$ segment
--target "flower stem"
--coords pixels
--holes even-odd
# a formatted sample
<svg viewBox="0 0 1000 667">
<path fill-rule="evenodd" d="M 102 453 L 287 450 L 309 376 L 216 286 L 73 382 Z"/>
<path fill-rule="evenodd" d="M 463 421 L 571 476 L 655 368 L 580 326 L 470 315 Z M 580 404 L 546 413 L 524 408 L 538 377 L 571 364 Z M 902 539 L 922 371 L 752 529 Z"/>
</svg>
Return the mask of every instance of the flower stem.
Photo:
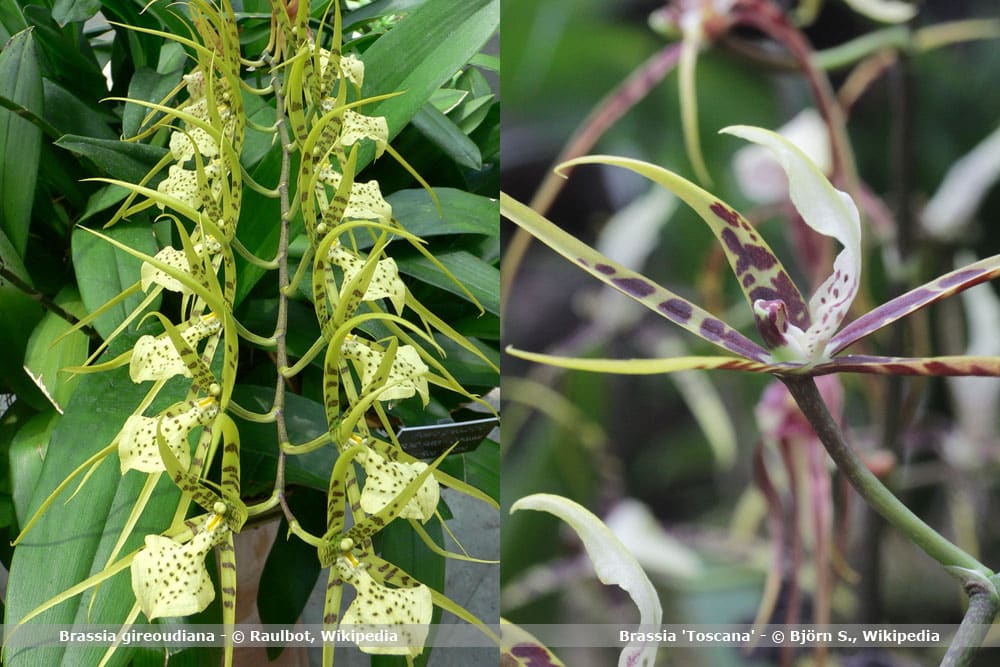
<svg viewBox="0 0 1000 667">
<path fill-rule="evenodd" d="M 967 667 L 977 653 L 998 611 L 998 600 L 995 588 L 969 584 L 966 588 L 969 595 L 969 603 L 966 613 L 949 649 L 941 662 L 941 667 Z"/>
<path fill-rule="evenodd" d="M 945 538 L 918 517 L 886 488 L 864 464 L 846 441 L 842 432 L 827 409 L 812 378 L 785 376 L 780 378 L 784 383 L 813 428 L 838 468 L 847 478 L 856 491 L 880 514 L 891 524 L 931 557 L 947 568 L 959 568 L 977 572 L 987 577 L 992 576 L 992 572 L 972 556 Z"/>
</svg>

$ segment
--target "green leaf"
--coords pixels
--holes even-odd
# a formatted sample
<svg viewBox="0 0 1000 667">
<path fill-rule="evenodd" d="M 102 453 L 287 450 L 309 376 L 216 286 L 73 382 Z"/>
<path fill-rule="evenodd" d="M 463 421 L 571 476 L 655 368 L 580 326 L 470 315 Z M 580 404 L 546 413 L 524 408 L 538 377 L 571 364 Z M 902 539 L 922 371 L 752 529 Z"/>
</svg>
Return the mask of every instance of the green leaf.
<svg viewBox="0 0 1000 667">
<path fill-rule="evenodd" d="M 366 66 L 366 77 L 363 90 L 366 96 L 393 91 L 405 91 L 405 94 L 377 103 L 366 109 L 367 114 L 386 117 L 391 136 L 395 136 L 431 98 L 433 94 L 474 56 L 499 27 L 499 0 L 468 0 L 458 3 L 451 0 L 429 0 L 409 14 L 400 24 L 377 40 L 363 55 Z M 371 155 L 370 149 L 359 160 L 359 169 L 366 164 Z"/>
<path fill-rule="evenodd" d="M 45 119 L 62 133 L 71 133 L 111 140 L 116 139 L 116 132 L 111 129 L 107 122 L 114 122 L 114 117 L 104 109 L 98 108 L 81 99 L 60 85 L 48 79 L 43 80 Z"/>
<path fill-rule="evenodd" d="M 128 98 L 154 103 L 160 103 L 165 97 L 181 80 L 181 72 L 177 70 L 164 73 L 158 72 L 148 67 L 141 67 L 134 74 L 129 84 L 128 93 Z M 152 111 L 148 108 L 128 101 L 125 106 L 122 119 L 122 132 L 124 137 L 134 137 L 144 127 L 143 120 Z M 152 119 L 159 117 L 163 114 L 152 112 Z"/>
<path fill-rule="evenodd" d="M 139 281 L 141 261 L 82 229 L 76 229 L 72 236 L 72 255 L 81 296 L 88 312 L 92 312 Z M 151 256 L 156 254 L 157 248 L 150 226 L 140 223 L 121 223 L 105 231 L 107 235 L 133 248 Z M 140 292 L 131 295 L 95 320 L 94 326 L 103 337 L 107 337 L 141 302 L 144 297 Z"/>
<path fill-rule="evenodd" d="M 459 456 L 447 457 L 439 469 L 483 491 L 499 503 L 500 499 L 500 471 L 499 444 L 491 440 L 485 440 L 473 451 L 464 453 Z"/>
<path fill-rule="evenodd" d="M 433 106 L 429 104 L 423 107 L 412 119 L 412 124 L 428 139 L 459 165 L 475 170 L 482 169 L 482 158 L 478 146 L 449 118 Z"/>
<path fill-rule="evenodd" d="M 500 301 L 497 286 L 499 282 L 499 270 L 468 252 L 463 250 L 438 252 L 434 255 L 454 277 L 459 281 L 472 293 L 487 312 L 499 315 Z M 467 300 L 467 295 L 447 276 L 423 256 L 415 256 L 396 260 L 400 271 L 426 283 L 433 285 Z"/>
<path fill-rule="evenodd" d="M 164 148 L 145 144 L 75 135 L 65 135 L 54 143 L 60 147 L 88 158 L 109 175 L 117 179 L 138 183 L 159 161 L 168 151 Z M 155 176 L 148 186 L 156 188 L 157 179 Z"/>
<path fill-rule="evenodd" d="M 9 582 L 6 623 L 13 624 L 40 605 L 103 568 L 145 480 L 145 476 L 131 473 L 121 477 L 114 455 L 99 466 L 79 493 L 66 504 L 64 497 L 53 504 L 15 549 Z M 40 479 L 32 496 L 30 515 L 60 482 L 87 458 L 109 444 L 150 387 L 131 383 L 126 366 L 109 372 L 85 376 L 52 434 Z M 89 610 L 89 596 L 75 596 L 42 613 L 30 623 L 94 623 L 121 624 L 134 601 L 128 574 L 123 571 L 101 586 Z M 6 664 L 16 667 L 23 665 L 72 665 L 97 664 L 106 646 L 57 646 L 37 648 L 8 648 Z M 169 522 L 180 494 L 165 476 L 157 487 L 130 540 L 126 542 L 124 554 L 138 547 L 144 534 L 161 532 Z M 149 410 L 156 412 L 183 397 L 187 384 L 180 378 L 167 384 Z M 118 339 L 111 354 L 116 356 L 135 340 Z M 121 647 L 121 660 L 128 656 L 129 648 Z"/>
<path fill-rule="evenodd" d="M 95 15 L 101 6 L 101 0 L 56 0 L 52 13 L 53 19 L 62 26 L 72 22 L 80 22 L 88 20 Z"/>
<path fill-rule="evenodd" d="M 8 326 L 0 327 L 0 350 L 4 350 L 0 357 L 0 387 L 4 387 L 40 411 L 46 409 L 47 401 L 23 370 L 23 357 L 31 331 L 41 318 L 44 311 L 40 305 L 25 293 L 4 279 L 0 277 L 0 318 L 5 322 L 16 322 L 18 326 Z M 18 254 L 4 233 L 0 229 L 0 260 L 5 269 L 30 286 L 31 280 Z"/>
<path fill-rule="evenodd" d="M 408 189 L 395 192 L 386 198 L 393 208 L 393 214 L 409 232 L 422 238 L 428 238 L 440 235 L 467 234 L 481 234 L 493 237 L 499 236 L 498 202 L 494 199 L 451 188 L 434 188 L 441 207 L 440 213 L 427 191 L 422 189 Z"/>
<path fill-rule="evenodd" d="M 61 417 L 53 408 L 45 412 L 36 414 L 27 419 L 14 436 L 10 444 L 9 460 L 10 468 L 11 494 L 13 498 L 18 524 L 23 526 L 28 519 L 28 507 L 36 488 L 42 469 L 52 431 Z"/>
<path fill-rule="evenodd" d="M 25 367 L 56 409 L 62 411 L 79 382 L 80 376 L 70 376 L 62 368 L 82 365 L 88 355 L 88 337 L 79 330 L 59 340 L 72 326 L 69 322 L 54 313 L 49 311 L 32 332 L 25 354 Z M 85 314 L 83 304 L 75 287 L 69 285 L 54 299 L 55 303 L 69 313 L 82 318 Z"/>
<path fill-rule="evenodd" d="M 0 190 L 4 195 L 0 207 L 0 228 L 7 236 L 20 257 L 24 257 L 27 243 L 40 156 L 42 132 L 38 127 L 7 109 L 0 109 Z M 43 88 L 32 29 L 16 34 L 0 54 L 0 95 L 40 115 L 43 107 Z"/>
</svg>

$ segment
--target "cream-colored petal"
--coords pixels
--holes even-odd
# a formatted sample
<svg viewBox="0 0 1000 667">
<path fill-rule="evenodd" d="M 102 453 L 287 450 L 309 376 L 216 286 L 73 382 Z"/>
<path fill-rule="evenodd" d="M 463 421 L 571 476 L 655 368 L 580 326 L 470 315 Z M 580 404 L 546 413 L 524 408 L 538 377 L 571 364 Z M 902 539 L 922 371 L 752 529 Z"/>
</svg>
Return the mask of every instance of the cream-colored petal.
<svg viewBox="0 0 1000 667">
<path fill-rule="evenodd" d="M 356 596 L 340 621 L 345 631 L 361 632 L 383 630 L 388 625 L 398 625 L 402 627 L 393 630 L 399 635 L 399 643 L 404 645 L 387 646 L 359 645 L 360 650 L 369 654 L 390 655 L 420 655 L 426 642 L 433 609 L 431 594 L 429 588 L 422 584 L 412 588 L 390 588 L 375 581 L 364 566 L 354 566 L 345 556 L 337 559 L 337 566 L 343 580 L 351 584 L 356 590 Z"/>
<path fill-rule="evenodd" d="M 195 534 L 189 542 L 182 544 L 160 535 L 146 535 L 145 548 L 136 554 L 131 567 L 132 588 L 141 609 L 149 620 L 161 617 L 187 616 L 204 610 L 215 597 L 215 591 L 205 565 L 205 558 L 209 551 L 224 539 L 228 530 L 221 518 L 211 514 L 204 529 Z"/>
<path fill-rule="evenodd" d="M 343 218 L 352 219 L 376 220 L 383 223 L 390 224 L 392 216 L 392 206 L 383 198 L 377 181 L 372 180 L 364 183 L 353 182 L 348 202 L 343 214 Z M 336 171 L 328 164 L 321 168 L 318 174 L 317 190 L 322 190 L 321 184 L 326 184 L 335 190 L 339 188 L 342 178 L 341 174 Z"/>
<path fill-rule="evenodd" d="M 365 469 L 366 479 L 360 500 L 362 508 L 367 514 L 374 514 L 380 511 L 396 498 L 408 484 L 418 477 L 429 466 L 422 462 L 407 463 L 388 460 L 373 450 L 369 449 L 358 457 Z M 439 484 L 433 476 L 428 476 L 398 515 L 402 518 L 418 519 L 425 522 L 434 515 L 440 496 Z"/>
<path fill-rule="evenodd" d="M 426 376 L 429 370 L 413 346 L 405 345 L 398 347 L 385 387 L 379 394 L 379 401 L 387 401 L 408 398 L 416 394 L 420 395 L 425 405 L 429 397 Z M 342 347 L 342 354 L 346 357 L 358 362 L 361 367 L 361 384 L 366 387 L 371 383 L 385 353 L 375 349 L 364 340 L 350 335 L 345 341 Z"/>
<path fill-rule="evenodd" d="M 380 116 L 376 117 L 366 116 L 349 109 L 344 112 L 340 141 L 345 146 L 350 146 L 362 139 L 372 139 L 376 145 L 376 157 L 380 157 L 388 142 L 388 128 L 386 119 Z"/>
<path fill-rule="evenodd" d="M 134 345 L 129 370 L 132 381 L 137 383 L 149 380 L 167 379 L 177 375 L 191 378 L 191 373 L 168 335 L 164 333 L 157 336 L 143 335 Z M 220 330 L 221 324 L 215 314 L 199 317 L 181 332 L 181 337 L 193 348 L 198 342 Z"/>
<path fill-rule="evenodd" d="M 143 291 L 147 291 L 152 284 L 156 284 L 170 291 L 187 293 L 191 291 L 176 279 L 145 261 L 140 268 L 140 283 Z M 154 258 L 161 262 L 186 273 L 190 273 L 190 267 L 184 251 L 170 247 L 166 247 L 157 252 Z"/>
<path fill-rule="evenodd" d="M 374 272 L 362 300 L 368 301 L 383 298 L 389 298 L 397 314 L 402 311 L 405 300 L 406 287 L 399 275 L 398 267 L 394 259 L 388 258 L 378 261 Z M 339 266 L 344 273 L 343 284 L 349 283 L 362 269 L 365 261 L 343 246 L 336 244 L 331 250 L 328 256 L 329 261 Z"/>
<path fill-rule="evenodd" d="M 134 415 L 127 419 L 119 437 L 118 451 L 122 475 L 130 468 L 145 473 L 164 472 L 165 468 L 160 455 L 157 440 L 157 428 L 159 427 L 168 446 L 184 470 L 190 466 L 190 449 L 187 437 L 195 427 L 209 425 L 218 414 L 218 405 L 213 398 L 205 398 L 198 401 L 190 400 L 179 406 L 174 406 L 154 417 Z"/>
<path fill-rule="evenodd" d="M 201 208 L 203 204 L 198 187 L 197 173 L 193 170 L 185 169 L 177 164 L 169 166 L 168 176 L 158 184 L 157 189 L 160 193 L 173 197 L 196 210 Z M 184 136 L 176 132 L 173 136 Z M 158 204 L 162 210 L 164 205 Z"/>
</svg>

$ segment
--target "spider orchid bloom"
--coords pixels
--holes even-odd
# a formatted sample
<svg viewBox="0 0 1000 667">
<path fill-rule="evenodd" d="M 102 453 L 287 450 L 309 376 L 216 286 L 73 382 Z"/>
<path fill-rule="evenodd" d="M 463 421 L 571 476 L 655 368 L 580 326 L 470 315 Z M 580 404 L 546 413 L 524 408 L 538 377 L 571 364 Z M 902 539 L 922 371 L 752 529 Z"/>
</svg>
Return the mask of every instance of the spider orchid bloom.
<svg viewBox="0 0 1000 667">
<path fill-rule="evenodd" d="M 377 180 L 372 180 L 365 183 L 352 183 L 348 202 L 341 215 L 345 219 L 354 219 L 375 220 L 387 224 L 391 223 L 392 211 L 391 205 L 383 198 Z M 317 177 L 316 194 L 320 204 L 320 208 L 324 214 L 328 207 L 326 192 L 322 185 L 331 186 L 335 192 L 339 189 L 343 177 L 328 164 L 320 168 Z"/>
<path fill-rule="evenodd" d="M 388 298 L 397 314 L 401 313 L 405 304 L 406 287 L 399 275 L 398 266 L 393 258 L 379 259 L 362 299 L 368 301 L 384 298 Z M 328 260 L 342 269 L 343 273 L 342 285 L 349 285 L 364 268 L 365 261 L 337 242 L 331 249 L 328 255 Z"/>
<path fill-rule="evenodd" d="M 140 268 L 140 284 L 143 291 L 147 292 L 152 285 L 157 285 L 167 290 L 189 295 L 193 292 L 178 280 L 147 262 L 143 262 Z M 190 275 L 191 271 L 189 260 L 184 250 L 166 246 L 156 253 L 154 259 Z M 207 243 L 195 243 L 193 247 L 194 253 L 202 257 L 206 252 L 213 256 L 221 252 L 222 248 L 221 244 L 212 237 Z"/>
<path fill-rule="evenodd" d="M 820 375 L 837 372 L 915 375 L 1000 375 L 1000 357 L 960 356 L 917 358 L 859 355 L 835 356 L 857 341 L 923 307 L 1000 275 L 1000 255 L 990 257 L 949 273 L 908 292 L 840 327 L 859 288 L 862 232 L 856 207 L 847 195 L 836 190 L 800 150 L 778 134 L 758 128 L 735 126 L 722 131 L 766 146 L 774 152 L 788 177 L 790 199 L 809 228 L 837 240 L 843 247 L 834 262 L 833 271 L 807 303 L 762 237 L 740 214 L 708 192 L 668 170 L 641 161 L 605 156 L 590 156 L 567 162 L 563 167 L 587 163 L 621 166 L 651 179 L 675 193 L 700 215 L 721 243 L 754 316 L 766 349 L 703 309 L 640 274 L 611 261 L 522 204 L 501 193 L 502 213 L 587 272 L 703 339 L 735 355 L 636 360 L 585 360 L 514 351 L 521 358 L 580 370 L 640 374 L 716 368 L 789 375 Z"/>
<path fill-rule="evenodd" d="M 418 394 L 425 406 L 429 399 L 427 376 L 429 369 L 420 357 L 416 349 L 409 345 L 403 345 L 398 347 L 386 380 L 378 398 L 381 402 L 408 398 Z M 361 386 L 366 387 L 371 385 L 378 372 L 385 354 L 378 346 L 348 333 L 341 348 L 341 355 L 360 364 Z"/>
<path fill-rule="evenodd" d="M 365 468 L 366 478 L 360 499 L 361 507 L 367 514 L 377 514 L 401 494 L 408 484 L 417 478 L 429 466 L 422 462 L 409 463 L 388 460 L 371 448 L 367 448 L 356 457 Z M 432 476 L 428 476 L 399 513 L 399 517 L 409 519 L 418 519 L 423 523 L 434 516 L 440 496 L 439 482 Z"/>
<path fill-rule="evenodd" d="M 371 139 L 375 144 L 375 158 L 381 157 L 388 144 L 388 126 L 385 117 L 379 116 L 366 116 L 349 109 L 344 112 L 343 125 L 340 135 L 340 142 L 343 146 L 348 147 L 363 139 Z"/>
<path fill-rule="evenodd" d="M 171 134 L 169 148 L 174 158 L 182 163 L 192 159 L 196 149 L 200 155 L 209 158 L 216 157 L 219 153 L 218 143 L 205 129 L 190 124 L 184 121 L 185 131 L 176 131 Z M 212 121 L 204 74 L 200 70 L 184 76 L 189 98 L 179 109 L 199 120 L 210 124 Z M 219 79 L 215 83 L 213 94 L 217 112 L 224 128 L 224 134 L 231 134 L 236 122 L 225 100 L 228 95 L 225 79 Z"/>
<path fill-rule="evenodd" d="M 355 632 L 374 632 L 392 625 L 400 640 L 390 645 L 359 644 L 359 649 L 368 654 L 417 656 L 422 652 L 429 633 L 429 626 L 433 612 L 432 592 L 425 584 L 419 584 L 406 588 L 391 588 L 375 580 L 370 572 L 370 564 L 363 554 L 360 560 L 351 553 L 355 542 L 345 537 L 340 544 L 342 554 L 336 560 L 336 568 L 341 579 L 355 588 L 356 595 L 341 619 L 340 624 Z"/>
<path fill-rule="evenodd" d="M 145 473 L 162 472 L 166 470 L 160 454 L 157 439 L 158 431 L 184 470 L 190 466 L 191 457 L 188 436 L 195 427 L 210 425 L 218 414 L 218 404 L 214 398 L 207 397 L 197 400 L 183 401 L 168 408 L 155 417 L 133 415 L 126 420 L 119 438 L 118 449 L 122 475 L 130 468 Z"/>
<path fill-rule="evenodd" d="M 187 169 L 178 164 L 169 166 L 168 176 L 158 184 L 157 191 L 174 199 L 196 210 L 201 210 L 205 205 L 204 196 L 198 181 L 198 172 L 194 169 Z M 203 167 L 204 174 L 209 184 L 209 190 L 212 196 L 217 199 L 222 191 L 221 170 L 221 160 L 214 159 Z M 167 205 L 161 201 L 156 203 L 162 211 Z"/>
<path fill-rule="evenodd" d="M 214 512 L 207 516 L 201 529 L 185 544 L 160 535 L 146 535 L 145 547 L 136 554 L 131 565 L 132 588 L 140 608 L 149 620 L 162 617 L 174 617 L 187 616 L 205 610 L 215 597 L 214 587 L 205 564 L 205 557 L 214 547 L 225 541 L 230 529 L 222 517 L 226 510 L 224 503 L 218 502 Z"/>
<path fill-rule="evenodd" d="M 146 335 L 139 338 L 133 349 L 129 370 L 132 381 L 137 383 L 149 380 L 167 379 L 175 376 L 192 377 L 191 370 L 167 332 L 156 336 Z M 202 340 L 220 331 L 222 325 L 217 316 L 210 312 L 191 321 L 186 328 L 180 331 L 180 336 L 192 349 Z"/>
</svg>

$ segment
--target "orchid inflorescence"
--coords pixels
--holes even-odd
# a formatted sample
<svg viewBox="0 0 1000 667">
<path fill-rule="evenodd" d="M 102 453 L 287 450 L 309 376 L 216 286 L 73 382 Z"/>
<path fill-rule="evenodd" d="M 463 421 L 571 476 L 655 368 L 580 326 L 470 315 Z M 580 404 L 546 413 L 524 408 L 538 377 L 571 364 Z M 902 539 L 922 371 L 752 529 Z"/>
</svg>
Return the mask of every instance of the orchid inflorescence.
<svg viewBox="0 0 1000 667">
<path fill-rule="evenodd" d="M 216 596 L 205 558 L 218 549 L 223 623 L 234 624 L 236 609 L 235 537 L 249 519 L 280 508 L 292 533 L 316 547 L 319 561 L 330 572 L 324 623 L 395 624 L 423 627 L 401 647 L 360 647 L 370 653 L 404 653 L 410 661 L 423 650 L 434 604 L 490 632 L 475 615 L 377 556 L 372 538 L 394 520 L 408 521 L 437 554 L 477 560 L 439 548 L 419 525 L 437 517 L 441 484 L 495 506 L 491 496 L 437 468 L 412 458 L 401 449 L 386 410 L 389 404 L 415 397 L 426 407 L 432 384 L 480 403 L 447 371 L 437 334 L 498 369 L 480 349 L 420 303 L 407 287 L 387 249 L 392 240 L 409 244 L 471 298 L 471 293 L 395 218 L 376 181 L 355 181 L 361 149 L 389 154 L 427 186 L 391 145 L 386 118 L 363 114 L 363 105 L 398 94 L 361 98 L 365 66 L 356 55 L 342 53 L 340 3 L 332 3 L 333 22 L 328 36 L 312 32 L 308 2 L 273 3 L 271 52 L 255 65 L 269 68 L 273 85 L 258 91 L 245 82 L 236 19 L 230 4 L 191 0 L 187 6 L 193 27 L 191 38 L 135 27 L 191 48 L 196 64 L 167 99 L 157 103 L 127 100 L 160 115 L 138 138 L 167 129 L 169 151 L 141 183 L 100 178 L 129 192 L 108 226 L 155 205 L 174 225 L 178 244 L 148 255 L 100 232 L 91 232 L 143 262 L 139 282 L 81 323 L 81 327 L 138 290 L 147 295 L 77 373 L 97 373 L 127 365 L 132 383 L 151 383 L 148 394 L 109 444 L 68 476 L 23 528 L 21 541 L 78 474 L 85 473 L 81 487 L 103 461 L 117 453 L 122 475 L 145 474 L 146 484 L 103 570 L 31 611 L 21 623 L 129 567 L 135 602 L 124 623 L 203 612 Z M 279 468 L 286 458 L 333 446 L 340 454 L 330 473 L 326 533 L 314 536 L 301 527 L 288 507 L 281 475 L 268 499 L 248 505 L 241 496 L 240 432 L 234 417 L 278 425 Z M 280 270 L 283 305 L 306 276 L 321 336 L 295 364 L 289 363 L 283 320 L 272 337 L 253 334 L 234 317 L 237 289 L 236 253 L 255 267 Z M 272 133 L 281 143 L 287 178 L 272 190 L 253 182 L 240 163 L 247 123 L 244 96 L 273 92 L 279 101 Z M 322 393 L 329 430 L 311 443 L 288 443 L 283 386 L 315 360 L 324 370 Z M 275 260 L 255 258 L 237 239 L 244 185 L 282 200 L 281 239 Z M 278 352 L 276 405 L 267 413 L 254 413 L 233 399 L 242 341 Z M 159 479 L 166 474 L 180 493 L 172 522 L 163 532 L 144 535 L 141 547 L 122 555 Z M 96 362 L 99 353 L 131 325 L 153 322 L 163 331 L 140 336 L 128 350 L 107 361 Z M 293 277 L 288 267 L 289 225 L 298 213 L 308 248 Z M 189 380 L 184 397 L 159 411 L 150 407 L 175 377 Z M 149 309 L 165 291 L 179 295 L 180 319 Z M 344 582 L 355 589 L 355 599 L 341 618 L 340 597 Z M 208 480 L 213 460 L 221 460 L 219 481 Z M 301 155 L 297 174 L 288 169 L 293 151 Z M 366 413 L 386 435 L 375 437 Z M 184 93 L 185 100 L 170 107 L 170 97 Z M 324 647 L 324 662 L 332 663 L 332 647 Z M 226 664 L 232 663 L 231 637 L 226 648 Z M 146 183 L 166 170 L 154 189 Z M 355 470 L 365 470 L 362 486 Z"/>
</svg>

